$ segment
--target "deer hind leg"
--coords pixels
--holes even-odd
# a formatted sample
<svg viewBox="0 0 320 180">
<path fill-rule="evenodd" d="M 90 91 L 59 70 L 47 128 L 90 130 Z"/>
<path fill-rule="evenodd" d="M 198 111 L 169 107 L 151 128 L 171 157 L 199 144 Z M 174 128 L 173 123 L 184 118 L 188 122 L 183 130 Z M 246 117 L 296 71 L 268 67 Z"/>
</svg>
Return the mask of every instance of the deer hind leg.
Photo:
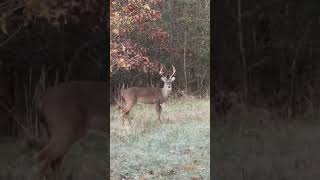
<svg viewBox="0 0 320 180">
<path fill-rule="evenodd" d="M 161 123 L 160 117 L 162 109 L 161 105 L 158 103 L 157 104 L 156 102 L 155 107 L 158 117 L 158 121 Z"/>
<path fill-rule="evenodd" d="M 128 115 L 133 106 L 137 103 L 133 102 L 130 102 L 132 103 L 126 103 L 126 106 L 123 108 L 121 114 L 122 112 L 122 117 L 123 124 L 124 126 L 124 122 L 126 118 L 131 125 L 131 121 L 128 119 Z"/>
<path fill-rule="evenodd" d="M 58 149 L 54 142 L 52 141 L 54 140 L 50 140 L 50 141 L 35 157 L 40 163 L 39 169 L 39 173 L 42 174 L 46 174 L 50 167 L 51 167 L 53 171 L 57 170 L 57 169 L 61 168 L 61 164 L 64 156 L 64 153 L 59 153 Z"/>
<path fill-rule="evenodd" d="M 39 162 L 40 162 L 40 164 L 38 168 L 38 174 L 41 176 L 47 174 L 47 172 L 50 166 L 51 162 L 50 157 L 49 159 L 51 149 L 53 145 L 52 144 L 50 141 L 43 149 L 42 147 L 42 150 L 37 154 L 36 155 L 34 158 Z"/>
<path fill-rule="evenodd" d="M 72 133 L 67 136 L 63 135 L 68 133 L 55 134 L 51 137 L 49 143 L 35 156 L 36 160 L 40 163 L 38 171 L 38 174 L 41 176 L 48 174 L 49 167 L 50 169 L 51 167 L 54 176 L 59 177 L 57 176 L 62 176 L 62 165 L 64 157 L 66 153 L 70 148 L 73 143 L 79 138 L 82 133 L 82 129 L 81 129 L 77 132 L 76 133 L 74 129 L 64 129 L 64 131 L 68 131 Z"/>
<path fill-rule="evenodd" d="M 123 124 L 124 126 L 124 121 L 127 120 L 131 126 L 131 121 L 128 117 L 129 112 L 128 112 L 124 114 L 123 115 Z"/>
<path fill-rule="evenodd" d="M 55 178 L 56 179 L 62 179 L 63 174 L 62 173 L 62 164 L 64 159 L 64 155 L 60 156 L 54 160 L 51 164 L 51 167 L 53 171 Z"/>
<path fill-rule="evenodd" d="M 37 174 L 41 177 L 51 178 L 58 179 L 62 179 L 63 174 L 62 169 L 63 160 L 66 152 L 67 152 L 71 145 L 62 145 L 55 143 L 54 144 L 52 139 L 51 142 L 44 148 L 40 152 L 36 157 L 39 163 L 40 163 L 39 166 Z M 48 172 L 51 167 L 51 173 Z"/>
</svg>

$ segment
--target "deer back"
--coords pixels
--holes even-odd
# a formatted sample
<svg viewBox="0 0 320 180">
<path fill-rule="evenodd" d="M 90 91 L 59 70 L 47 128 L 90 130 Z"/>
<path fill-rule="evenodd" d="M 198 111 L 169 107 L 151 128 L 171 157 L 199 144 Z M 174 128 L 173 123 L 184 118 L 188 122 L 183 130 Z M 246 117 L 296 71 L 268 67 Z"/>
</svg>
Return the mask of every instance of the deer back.
<svg viewBox="0 0 320 180">
<path fill-rule="evenodd" d="M 133 87 L 122 91 L 122 97 L 124 98 L 126 102 L 131 102 L 129 101 L 135 102 L 139 102 L 147 104 L 153 104 L 157 102 L 159 102 L 161 103 L 165 101 L 165 99 L 162 93 L 161 88 L 147 87 L 146 88 L 142 87 Z"/>
<path fill-rule="evenodd" d="M 66 126 L 69 128 L 80 126 L 85 126 L 85 128 L 90 128 L 103 130 L 106 126 L 107 95 L 107 87 L 106 83 L 102 82 L 72 82 L 68 83 L 64 83 L 57 86 L 48 88 L 44 95 L 42 96 L 40 110 L 46 121 L 51 132 L 52 131 Z"/>
</svg>

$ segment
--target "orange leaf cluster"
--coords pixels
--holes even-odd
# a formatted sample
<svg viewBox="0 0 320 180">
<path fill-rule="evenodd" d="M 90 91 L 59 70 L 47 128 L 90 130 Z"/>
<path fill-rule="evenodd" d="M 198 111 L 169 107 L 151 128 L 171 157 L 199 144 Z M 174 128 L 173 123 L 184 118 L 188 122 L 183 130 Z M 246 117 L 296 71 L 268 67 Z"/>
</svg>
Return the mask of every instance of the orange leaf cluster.
<svg viewBox="0 0 320 180">
<path fill-rule="evenodd" d="M 161 18 L 161 12 L 155 7 L 161 7 L 163 0 L 112 0 L 110 6 L 110 17 L 111 39 L 111 54 L 110 54 L 113 70 L 123 69 L 128 70 L 137 69 L 142 70 L 145 72 L 151 72 L 158 71 L 160 64 L 154 60 L 151 61 L 147 54 L 147 50 L 139 45 L 140 44 L 134 42 L 129 38 L 131 33 L 139 31 L 144 32 L 148 35 L 149 39 L 156 41 L 161 44 L 164 44 L 169 34 L 163 30 L 159 28 L 150 28 L 148 23 L 156 21 Z"/>
</svg>

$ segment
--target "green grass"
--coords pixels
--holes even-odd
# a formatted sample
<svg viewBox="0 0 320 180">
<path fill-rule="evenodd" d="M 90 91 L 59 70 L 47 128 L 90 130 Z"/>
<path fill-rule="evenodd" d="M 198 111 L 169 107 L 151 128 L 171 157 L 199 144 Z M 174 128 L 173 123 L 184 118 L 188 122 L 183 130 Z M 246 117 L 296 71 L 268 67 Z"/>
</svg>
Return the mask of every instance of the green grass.
<svg viewBox="0 0 320 180">
<path fill-rule="evenodd" d="M 129 117 L 132 122 L 131 126 L 123 126 L 118 112 L 113 106 L 111 109 L 111 132 L 110 151 L 111 179 L 120 179 L 118 178 L 134 179 L 209 179 L 210 147 L 209 149 L 210 135 L 209 115 L 210 113 L 209 100 L 189 99 L 167 102 L 163 109 L 161 119 L 163 123 L 158 123 L 156 113 L 153 106 L 137 104 L 130 113 Z"/>
<path fill-rule="evenodd" d="M 64 177 L 71 180 L 84 180 L 89 179 L 100 180 L 104 180 L 106 175 L 106 168 L 107 164 L 106 159 L 106 147 L 105 143 L 106 139 L 100 135 L 90 133 L 84 138 L 73 145 L 69 153 L 67 154 L 63 168 L 64 170 Z M 11 180 L 36 180 L 36 171 L 37 163 L 32 157 L 35 155 L 36 151 L 32 150 L 22 143 L 13 139 L 6 139 L 8 140 L 0 139 L 0 152 L 1 156 L 0 167 L 0 179 Z"/>
</svg>

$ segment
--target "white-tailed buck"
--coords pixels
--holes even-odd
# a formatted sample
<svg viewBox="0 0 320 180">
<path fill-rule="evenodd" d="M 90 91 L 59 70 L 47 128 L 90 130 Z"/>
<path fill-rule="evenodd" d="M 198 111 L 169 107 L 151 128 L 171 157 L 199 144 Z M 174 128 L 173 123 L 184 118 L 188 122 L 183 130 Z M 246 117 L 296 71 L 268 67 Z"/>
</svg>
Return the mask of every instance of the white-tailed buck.
<svg viewBox="0 0 320 180">
<path fill-rule="evenodd" d="M 159 73 L 162 76 L 161 79 L 164 83 L 164 84 L 163 88 L 145 87 L 133 87 L 123 90 L 120 95 L 120 100 L 125 103 L 121 103 L 120 101 L 120 105 L 123 123 L 124 125 L 124 120 L 128 115 L 133 106 L 135 106 L 137 102 L 143 103 L 146 104 L 153 104 L 155 105 L 155 109 L 158 115 L 158 119 L 161 123 L 160 119 L 161 111 L 162 109 L 161 104 L 165 102 L 169 96 L 172 90 L 172 83 L 175 79 L 174 75 L 176 71 L 173 65 L 172 67 L 173 71 L 170 77 L 168 78 L 164 75 L 163 68 L 163 66 L 162 66 Z"/>
<path fill-rule="evenodd" d="M 108 104 L 107 95 L 107 84 L 104 82 L 67 82 L 69 83 L 64 83 L 48 88 L 43 95 L 36 100 L 36 106 L 39 116 L 45 123 L 47 127 L 49 136 L 49 141 L 36 156 L 37 159 L 40 163 L 40 174 L 44 174 L 51 167 L 54 172 L 61 172 L 61 166 L 65 155 L 73 144 L 86 133 L 88 129 L 93 129 L 103 131 L 105 131 L 107 126 L 107 112 L 106 114 Z"/>
</svg>

